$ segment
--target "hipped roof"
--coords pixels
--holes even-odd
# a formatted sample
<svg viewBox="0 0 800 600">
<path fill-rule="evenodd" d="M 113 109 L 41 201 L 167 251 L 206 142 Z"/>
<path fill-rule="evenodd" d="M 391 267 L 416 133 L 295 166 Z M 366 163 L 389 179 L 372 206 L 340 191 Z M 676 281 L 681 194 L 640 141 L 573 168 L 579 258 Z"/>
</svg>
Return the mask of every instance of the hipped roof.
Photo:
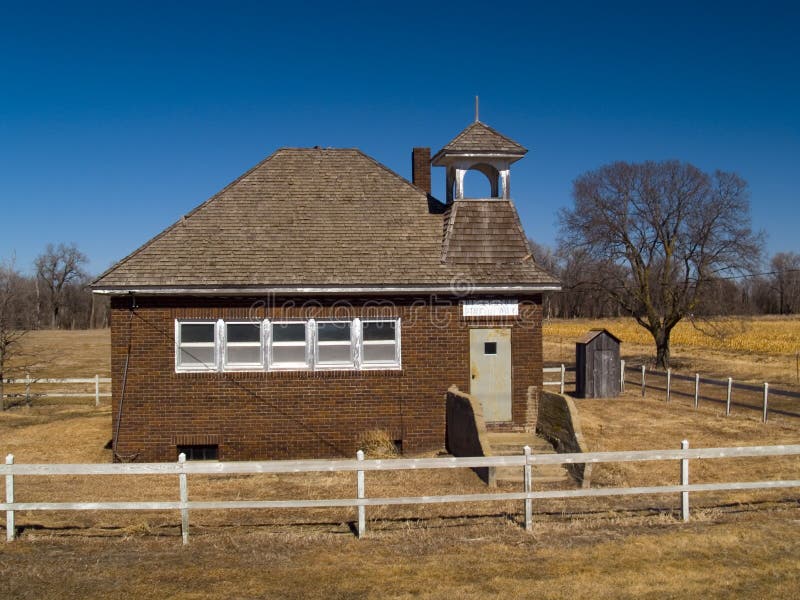
<svg viewBox="0 0 800 600">
<path fill-rule="evenodd" d="M 462 211 L 469 219 L 450 225 L 461 209 L 454 212 L 403 178 L 356 149 L 286 148 L 279 150 L 105 272 L 91 285 L 95 290 L 113 292 L 158 290 L 163 288 L 187 290 L 276 287 L 280 288 L 373 286 L 377 287 L 432 286 L 464 285 L 557 288 L 559 282 L 539 268 L 527 254 L 527 244 L 513 206 L 507 200 L 485 209 L 476 205 Z M 490 227 L 492 212 L 498 212 L 502 218 Z M 447 230 L 450 258 L 443 251 Z"/>
<path fill-rule="evenodd" d="M 435 154 L 432 160 L 433 164 L 439 164 L 439 159 L 446 155 L 475 154 L 499 154 L 520 157 L 527 153 L 527 149 L 520 144 L 480 121 L 475 121 L 467 127 Z"/>
</svg>

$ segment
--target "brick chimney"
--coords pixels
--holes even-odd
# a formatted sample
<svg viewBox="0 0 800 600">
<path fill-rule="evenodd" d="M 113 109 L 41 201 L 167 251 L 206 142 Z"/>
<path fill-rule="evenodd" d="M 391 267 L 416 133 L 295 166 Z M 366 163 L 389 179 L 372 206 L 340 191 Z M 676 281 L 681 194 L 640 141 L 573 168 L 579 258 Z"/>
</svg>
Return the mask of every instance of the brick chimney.
<svg viewBox="0 0 800 600">
<path fill-rule="evenodd" d="M 427 147 L 415 147 L 412 151 L 412 182 L 417 186 L 431 195 L 431 150 Z"/>
</svg>

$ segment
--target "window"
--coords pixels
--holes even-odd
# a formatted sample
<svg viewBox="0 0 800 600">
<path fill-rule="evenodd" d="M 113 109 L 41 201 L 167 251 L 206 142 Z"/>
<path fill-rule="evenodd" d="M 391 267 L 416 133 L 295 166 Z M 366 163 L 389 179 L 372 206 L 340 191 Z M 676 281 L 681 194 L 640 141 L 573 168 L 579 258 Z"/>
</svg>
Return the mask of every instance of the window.
<svg viewBox="0 0 800 600">
<path fill-rule="evenodd" d="M 497 355 L 497 342 L 484 342 L 484 355 Z"/>
<path fill-rule="evenodd" d="M 401 366 L 400 319 L 355 319 L 350 320 L 254 321 L 192 320 L 175 320 L 175 372 L 208 371 L 234 371 L 356 369 L 396 369 Z"/>
<path fill-rule="evenodd" d="M 350 366 L 354 364 L 352 348 L 352 323 L 348 321 L 319 321 L 317 325 L 315 363 L 320 366 Z"/>
<path fill-rule="evenodd" d="M 176 335 L 178 350 L 176 354 L 176 367 L 180 370 L 216 370 L 217 366 L 216 359 L 216 322 L 177 322 L 176 327 Z"/>
<path fill-rule="evenodd" d="M 185 454 L 187 461 L 202 460 L 218 460 L 218 445 L 180 445 L 176 448 L 179 456 L 181 453 Z"/>
<path fill-rule="evenodd" d="M 262 322 L 255 322 L 225 323 L 225 367 L 235 369 L 259 368 L 263 366 L 261 334 Z"/>
<path fill-rule="evenodd" d="M 366 368 L 375 367 L 399 366 L 400 362 L 399 343 L 399 320 L 364 320 L 362 324 L 361 364 Z"/>
<path fill-rule="evenodd" d="M 270 353 L 270 366 L 278 369 L 305 368 L 309 366 L 307 349 L 308 345 L 307 326 L 305 322 L 276 322 L 271 324 Z"/>
</svg>

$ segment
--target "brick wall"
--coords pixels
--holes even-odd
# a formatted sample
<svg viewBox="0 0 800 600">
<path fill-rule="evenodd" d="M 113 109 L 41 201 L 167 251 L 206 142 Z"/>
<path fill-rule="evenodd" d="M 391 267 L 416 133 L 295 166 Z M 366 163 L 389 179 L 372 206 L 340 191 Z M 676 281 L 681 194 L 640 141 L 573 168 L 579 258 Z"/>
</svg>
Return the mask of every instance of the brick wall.
<svg viewBox="0 0 800 600">
<path fill-rule="evenodd" d="M 457 300 L 441 302 L 423 298 L 363 299 L 317 299 L 312 306 L 303 299 L 270 300 L 136 297 L 137 308 L 131 312 L 129 297 L 114 297 L 111 302 L 113 425 L 119 418 L 118 455 L 142 461 L 175 461 L 177 444 L 219 443 L 219 460 L 354 456 L 359 435 L 371 429 L 382 429 L 401 442 L 404 452 L 416 452 L 445 447 L 445 394 L 450 384 L 469 390 L 469 328 L 474 327 L 510 327 L 512 331 L 512 422 L 509 426 L 523 430 L 532 416 L 528 407 L 528 386 L 541 386 L 541 298 L 537 296 L 521 301 L 521 318 L 476 321 L 463 318 Z M 240 319 L 242 318 L 401 317 L 402 371 L 363 371 L 174 373 L 174 321 L 183 318 Z M 130 345 L 124 401 L 121 396 L 124 366 Z M 119 412 L 121 399 L 124 403 L 121 418 Z"/>
<path fill-rule="evenodd" d="M 431 179 L 431 153 L 430 148 L 424 147 L 415 147 L 412 151 L 412 180 L 415 185 L 430 194 L 432 190 Z"/>
</svg>

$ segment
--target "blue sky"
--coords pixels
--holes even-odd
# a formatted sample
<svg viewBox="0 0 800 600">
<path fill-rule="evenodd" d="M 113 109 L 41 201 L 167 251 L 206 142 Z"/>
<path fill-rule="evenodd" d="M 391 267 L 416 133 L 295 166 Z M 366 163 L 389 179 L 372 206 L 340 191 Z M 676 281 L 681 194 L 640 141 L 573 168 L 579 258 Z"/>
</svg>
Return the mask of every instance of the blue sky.
<svg viewBox="0 0 800 600">
<path fill-rule="evenodd" d="M 768 232 L 767 252 L 800 251 L 797 230 L 800 223 L 800 10 L 797 3 L 581 3 L 479 2 L 326 3 L 200 2 L 0 3 L 0 259 L 16 255 L 17 266 L 25 271 L 48 242 L 76 242 L 90 258 L 90 271 L 103 271 L 280 146 L 357 147 L 409 178 L 411 147 L 421 145 L 437 150 L 473 120 L 473 95 L 481 95 L 481 119 L 529 148 L 529 155 L 512 168 L 512 193 L 528 234 L 541 243 L 554 244 L 557 210 L 571 202 L 571 182 L 582 173 L 615 160 L 682 159 L 703 168 L 736 171 L 750 183 L 753 226 Z M 441 169 L 434 169 L 434 195 L 445 196 Z"/>
</svg>

